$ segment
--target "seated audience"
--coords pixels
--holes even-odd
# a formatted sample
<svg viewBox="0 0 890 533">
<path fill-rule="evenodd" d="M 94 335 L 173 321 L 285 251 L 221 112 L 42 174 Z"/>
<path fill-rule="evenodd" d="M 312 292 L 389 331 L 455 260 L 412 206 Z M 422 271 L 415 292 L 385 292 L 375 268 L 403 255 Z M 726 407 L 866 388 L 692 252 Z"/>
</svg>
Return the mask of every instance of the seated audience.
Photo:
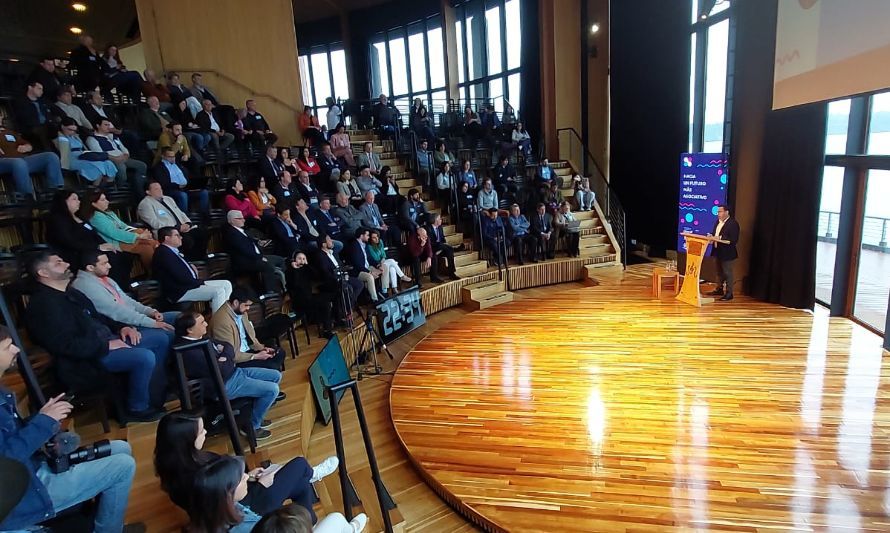
<svg viewBox="0 0 890 533">
<path fill-rule="evenodd" d="M 342 271 L 347 268 L 348 264 L 339 260 L 333 249 L 333 240 L 327 235 L 321 244 L 321 253 L 315 258 L 314 267 L 320 278 L 319 291 L 337 294 L 343 294 L 349 298 L 349 309 L 354 309 L 358 298 L 364 290 L 364 282 L 355 275 L 341 275 Z M 335 303 L 337 317 L 347 318 L 347 311 L 343 298 L 336 298 Z"/>
<path fill-rule="evenodd" d="M 104 191 L 100 189 L 89 192 L 89 201 L 81 206 L 81 218 L 89 223 L 104 241 L 116 247 L 122 251 L 137 255 L 146 269 L 150 268 L 154 250 L 158 244 L 154 239 L 150 230 L 142 228 L 136 228 L 122 221 L 115 212 L 109 209 L 109 202 Z"/>
<path fill-rule="evenodd" d="M 343 253 L 347 264 L 352 267 L 350 275 L 362 281 L 373 303 L 385 298 L 384 294 L 389 289 L 389 278 L 383 276 L 383 271 L 371 265 L 367 250 L 370 234 L 368 228 L 359 228 L 355 234 L 355 238 L 346 245 Z M 378 293 L 378 279 L 381 287 Z"/>
<path fill-rule="evenodd" d="M 77 172 L 80 177 L 96 188 L 113 182 L 117 173 L 117 168 L 105 152 L 92 152 L 86 147 L 78 134 L 78 128 L 73 118 L 65 117 L 61 123 L 59 135 L 53 142 L 58 151 L 61 168 Z"/>
<path fill-rule="evenodd" d="M 407 249 L 412 265 L 412 274 L 417 283 L 418 288 L 423 288 L 421 273 L 421 264 L 425 265 L 428 269 L 430 280 L 435 283 L 442 283 L 443 281 L 438 275 L 438 262 L 430 242 L 425 228 L 419 227 L 416 232 L 408 235 Z"/>
<path fill-rule="evenodd" d="M 296 164 L 299 171 L 306 172 L 308 175 L 313 176 L 321 171 L 316 159 L 310 155 L 308 148 L 304 147 L 300 147 L 298 152 L 298 156 L 296 159 Z"/>
<path fill-rule="evenodd" d="M 296 176 L 298 172 L 297 160 L 289 156 L 289 149 L 285 147 L 277 148 L 275 160 L 277 161 L 283 170 L 289 172 L 292 176 Z"/>
<path fill-rule="evenodd" d="M 94 47 L 94 43 L 92 37 L 86 34 L 82 34 L 78 38 L 80 44 L 70 52 L 69 60 L 70 58 L 69 68 L 76 72 L 74 79 L 74 84 L 78 92 L 84 92 L 93 90 L 100 85 L 104 86 L 104 71 L 107 66 L 100 56 L 98 52 Z"/>
<path fill-rule="evenodd" d="M 383 278 L 388 278 L 388 284 L 390 295 L 395 294 L 398 288 L 398 281 L 410 282 L 412 279 L 405 275 L 395 259 L 387 257 L 386 249 L 380 235 L 379 231 L 372 229 L 369 234 L 369 239 L 366 249 L 370 265 L 381 270 Z M 382 292 L 386 292 L 385 288 Z"/>
<path fill-rule="evenodd" d="M 285 354 L 283 349 L 265 346 L 257 339 L 254 326 L 251 321 L 248 314 L 251 307 L 255 302 L 253 297 L 242 289 L 236 288 L 229 297 L 227 303 L 220 307 L 211 317 L 210 326 L 211 335 L 214 340 L 230 344 L 234 349 L 235 363 L 242 368 L 263 368 L 277 371 L 282 368 Z M 285 394 L 278 395 L 278 399 L 284 399 Z"/>
<path fill-rule="evenodd" d="M 190 199 L 196 199 L 200 213 L 209 213 L 210 205 L 210 198 L 208 189 L 191 187 L 185 170 L 177 163 L 175 148 L 169 147 L 161 150 L 161 160 L 153 167 L 152 172 L 153 179 L 161 185 L 164 195 L 173 198 L 179 208 L 184 212 L 189 211 Z"/>
<path fill-rule="evenodd" d="M 191 76 L 192 85 L 189 88 L 191 95 L 198 101 L 203 103 L 204 100 L 209 100 L 213 107 L 218 107 L 220 104 L 212 91 L 202 83 L 203 77 L 201 73 L 194 72 Z"/>
<path fill-rule="evenodd" d="M 359 168 L 359 175 L 356 179 L 356 182 L 362 194 L 363 195 L 369 191 L 379 195 L 379 191 L 382 184 L 380 180 L 372 174 L 370 169 L 364 165 Z"/>
<path fill-rule="evenodd" d="M 310 212 L 310 217 L 313 224 L 325 234 L 330 236 L 335 242 L 335 253 L 339 253 L 343 246 L 341 242 L 337 242 L 344 240 L 341 235 L 341 222 L 340 217 L 331 210 L 331 201 L 329 197 L 323 196 L 320 200 L 318 209 Z"/>
<path fill-rule="evenodd" d="M 0 385 L 0 456 L 14 460 L 24 466 L 29 476 L 28 488 L 22 497 L 0 521 L 0 530 L 7 531 L 31 530 L 57 514 L 80 504 L 97 499 L 98 503 L 94 510 L 93 527 L 96 532 L 128 531 L 124 524 L 128 499 L 135 471 L 135 464 L 130 447 L 125 441 L 111 440 L 110 455 L 72 466 L 67 472 L 54 473 L 49 466 L 44 449 L 62 429 L 61 422 L 67 420 L 74 407 L 60 395 L 50 398 L 30 417 L 22 416 L 17 409 L 17 399 L 12 391 Z M 10 331 L 4 326 L 0 326 L 0 376 L 15 365 L 20 349 L 12 343 Z"/>
<path fill-rule="evenodd" d="M 361 227 L 370 227 L 370 222 L 366 219 L 365 215 L 351 204 L 347 195 L 342 192 L 336 196 L 337 206 L 332 208 L 333 214 L 340 219 L 341 234 L 347 237 L 347 240 L 353 238 L 357 229 Z"/>
<path fill-rule="evenodd" d="M 468 235 L 474 233 L 475 215 L 478 211 L 477 204 L 477 196 L 473 192 L 469 190 L 469 185 L 465 183 L 459 185 L 457 193 L 458 210 L 460 221 L 463 233 Z"/>
<path fill-rule="evenodd" d="M 438 213 L 433 213 L 430 217 L 430 224 L 427 230 L 428 237 L 435 255 L 446 260 L 449 278 L 453 280 L 459 279 L 455 272 L 454 252 L 454 248 L 448 243 L 442 227 L 442 216 Z"/>
<path fill-rule="evenodd" d="M 222 232 L 223 244 L 230 257 L 232 272 L 236 275 L 260 275 L 264 293 L 280 293 L 284 282 L 283 276 L 284 260 L 281 256 L 263 254 L 257 241 L 245 232 L 245 218 L 242 212 L 237 210 L 230 210 L 227 214 L 227 223 Z"/>
<path fill-rule="evenodd" d="M 510 164 L 508 156 L 501 156 L 498 163 L 493 170 L 493 180 L 498 191 L 503 194 L 510 193 L 516 193 L 518 189 L 516 183 L 518 181 L 516 171 L 512 164 Z"/>
<path fill-rule="evenodd" d="M 28 76 L 25 81 L 27 86 L 37 81 L 42 86 L 46 100 L 51 101 L 55 100 L 63 84 L 62 83 L 56 72 L 55 58 L 48 56 L 41 59 Z"/>
<path fill-rule="evenodd" d="M 527 161 L 531 154 L 531 138 L 528 132 L 526 131 L 522 122 L 517 122 L 511 134 L 511 139 L 514 146 L 524 157 Z"/>
<path fill-rule="evenodd" d="M 339 124 L 334 131 L 330 138 L 330 144 L 333 154 L 344 161 L 348 167 L 355 167 L 355 161 L 351 141 L 344 124 Z"/>
<path fill-rule="evenodd" d="M 536 168 L 535 180 L 536 184 L 549 185 L 552 181 L 556 181 L 561 188 L 562 184 L 562 180 L 551 167 L 549 163 L 549 159 L 545 157 Z"/>
<path fill-rule="evenodd" d="M 298 181 L 296 185 L 299 196 L 311 209 L 317 208 L 319 201 L 319 192 L 313 185 L 310 180 L 310 175 L 304 170 L 300 170 L 298 174 Z"/>
<path fill-rule="evenodd" d="M 381 232 L 386 237 L 386 241 L 394 245 L 401 244 L 401 229 L 395 224 L 387 224 L 383 217 L 382 213 L 374 201 L 376 197 L 374 191 L 367 191 L 364 195 L 364 201 L 359 210 L 364 214 L 366 221 L 370 224 L 366 227 L 370 229 L 375 229 Z"/>
<path fill-rule="evenodd" d="M 249 475 L 245 472 L 243 457 L 222 456 L 212 460 L 197 470 L 194 475 L 189 507 L 188 506 L 189 524 L 185 530 L 193 532 L 212 532 L 249 533 L 262 517 L 240 502 L 247 496 Z"/>
<path fill-rule="evenodd" d="M 117 170 L 116 181 L 119 187 L 130 183 L 131 187 L 135 194 L 144 189 L 147 166 L 144 162 L 131 157 L 129 151 L 120 139 L 112 131 L 115 127 L 107 118 L 100 118 L 94 125 L 94 133 L 87 140 L 87 146 L 91 152 L 103 152 L 107 154 L 110 161 L 114 163 Z M 132 170 L 134 174 L 131 183 L 128 177 L 128 170 Z"/>
<path fill-rule="evenodd" d="M 299 198 L 299 193 L 296 187 L 296 185 L 292 180 L 292 175 L 287 171 L 283 171 L 280 176 L 275 178 L 274 184 L 271 191 L 278 204 L 293 205 L 294 201 Z"/>
<path fill-rule="evenodd" d="M 5 173 L 11 174 L 14 189 L 17 193 L 33 197 L 35 193 L 30 173 L 41 173 L 45 176 L 47 188 L 55 189 L 63 186 L 60 158 L 54 153 L 50 152 L 34 153 L 33 145 L 11 130 L 5 129 L 2 124 L 6 116 L 0 111 L 0 174 Z"/>
<path fill-rule="evenodd" d="M 256 102 L 252 98 L 245 101 L 246 113 L 243 119 L 243 124 L 244 132 L 248 141 L 258 145 L 273 144 L 278 140 L 278 136 L 272 132 L 271 128 L 266 120 L 257 110 Z"/>
<path fill-rule="evenodd" d="M 157 233 L 160 244 L 154 254 L 152 264 L 152 276 L 159 281 L 163 295 L 171 303 L 192 302 L 209 302 L 211 312 L 215 311 L 221 307 L 227 300 L 232 291 L 232 284 L 227 280 L 200 280 L 194 266 L 187 262 L 179 250 L 182 245 L 183 239 L 179 229 L 170 226 L 159 229 Z"/>
<path fill-rule="evenodd" d="M 168 112 L 161 110 L 160 101 L 156 96 L 149 96 L 147 99 L 147 106 L 140 109 L 138 117 L 137 132 L 142 140 L 151 141 L 158 139 L 168 125 L 175 121 Z"/>
<path fill-rule="evenodd" d="M 496 113 L 493 104 L 489 103 L 483 106 L 479 114 L 479 118 L 485 135 L 490 138 L 501 126 L 501 122 Z"/>
<path fill-rule="evenodd" d="M 363 143 L 363 150 L 359 155 L 357 161 L 357 165 L 360 170 L 366 166 L 372 176 L 378 176 L 382 167 L 379 155 L 373 151 L 373 143 L 370 141 Z"/>
<path fill-rule="evenodd" d="M 530 249 L 533 262 L 537 262 L 536 256 L 536 252 L 538 245 L 537 237 L 531 233 L 531 225 L 525 215 L 521 214 L 519 205 L 514 203 L 510 208 L 510 214 L 508 218 L 508 222 L 510 229 L 509 235 L 517 262 L 520 266 L 524 264 L 524 250 L 526 247 Z"/>
<path fill-rule="evenodd" d="M 276 201 L 275 196 L 271 194 L 265 178 L 261 176 L 258 178 L 253 178 L 248 185 L 248 190 L 247 195 L 254 207 L 262 218 L 274 216 Z"/>
<path fill-rule="evenodd" d="M 472 141 L 478 140 L 484 138 L 485 134 L 481 121 L 477 113 L 473 110 L 471 106 L 467 105 L 464 110 L 463 123 L 465 136 Z"/>
<path fill-rule="evenodd" d="M 433 155 L 433 160 L 436 168 L 441 168 L 445 162 L 454 163 L 455 159 L 451 153 L 447 151 L 445 141 L 438 141 L 435 146 L 435 151 Z"/>
<path fill-rule="evenodd" d="M 198 125 L 199 131 L 204 137 L 210 147 L 219 154 L 222 155 L 226 148 L 234 142 L 234 135 L 224 130 L 220 124 L 221 120 L 218 114 L 215 110 L 215 104 L 209 99 L 205 98 L 202 102 L 202 110 L 195 117 L 195 123 Z"/>
<path fill-rule="evenodd" d="M 580 227 L 576 224 L 577 220 L 571 211 L 570 204 L 566 201 L 561 202 L 554 218 L 554 239 L 564 238 L 566 241 L 566 251 L 568 257 L 577 257 L 581 254 L 579 253 Z"/>
<path fill-rule="evenodd" d="M 183 242 L 182 249 L 186 257 L 192 260 L 200 260 L 205 258 L 209 237 L 206 230 L 190 220 L 188 216 L 180 210 L 171 197 L 163 195 L 162 186 L 153 180 L 146 185 L 146 195 L 139 203 L 137 209 L 137 216 L 153 230 L 160 243 L 159 230 L 165 227 L 173 227 L 177 229 Z"/>
<path fill-rule="evenodd" d="M 52 251 L 35 252 L 28 264 L 28 273 L 34 284 L 25 316 L 25 321 L 30 339 L 48 351 L 53 358 L 57 378 L 69 393 L 93 391 L 111 386 L 108 373 L 128 373 L 126 419 L 134 421 L 155 421 L 162 415 L 165 396 L 165 362 L 170 345 L 166 335 L 142 335 L 134 328 L 102 319 L 89 299 L 78 291 L 68 288 L 72 275 L 67 262 Z"/>
<path fill-rule="evenodd" d="M 292 309 L 297 315 L 305 314 L 310 323 L 317 323 L 322 329 L 320 336 L 328 339 L 335 335 L 334 331 L 333 316 L 334 301 L 340 293 L 325 290 L 322 286 L 318 292 L 313 292 L 313 287 L 317 279 L 308 263 L 307 254 L 297 250 L 292 256 L 287 273 L 288 289 L 291 300 Z"/>
<path fill-rule="evenodd" d="M 251 533 L 361 533 L 367 525 L 368 519 L 364 512 L 357 515 L 349 522 L 343 515 L 337 512 L 329 513 L 313 527 L 311 516 L 306 509 L 296 504 L 292 503 L 265 515 L 254 527 Z"/>
<path fill-rule="evenodd" d="M 125 95 L 129 97 L 132 103 L 139 103 L 141 95 L 143 80 L 138 72 L 128 71 L 120 58 L 117 47 L 109 43 L 101 57 L 107 67 L 103 69 L 105 78 L 110 86 L 116 88 L 119 94 Z"/>
<path fill-rule="evenodd" d="M 170 94 L 171 101 L 177 109 L 186 114 L 189 119 L 193 119 L 202 109 L 201 102 L 204 98 L 197 98 L 192 95 L 190 89 L 181 83 L 180 75 L 175 72 L 167 72 L 167 88 Z M 189 121 L 183 121 L 184 124 Z"/>
<path fill-rule="evenodd" d="M 267 183 L 273 183 L 278 181 L 278 179 L 285 170 L 284 164 L 280 158 L 281 156 L 274 145 L 270 144 L 265 147 L 265 155 L 259 158 L 258 164 L 259 168 L 259 174 L 267 180 Z"/>
<path fill-rule="evenodd" d="M 501 119 L 502 123 L 506 125 L 513 124 L 516 122 L 516 117 L 515 112 L 512 106 L 505 102 L 504 106 L 504 110 Z"/>
<path fill-rule="evenodd" d="M 387 97 L 382 93 L 378 98 L 378 103 L 372 107 L 372 124 L 381 138 L 392 139 L 401 128 L 401 117 L 399 112 L 394 106 L 390 104 Z M 363 164 L 359 161 L 359 165 Z"/>
<path fill-rule="evenodd" d="M 27 86 L 25 94 L 13 101 L 13 110 L 17 125 L 23 136 L 31 144 L 42 150 L 48 149 L 50 145 L 50 126 L 56 120 L 47 103 L 43 98 L 44 89 L 41 83 L 36 81 L 31 81 Z"/>
<path fill-rule="evenodd" d="M 45 222 L 46 228 L 46 242 L 54 247 L 60 257 L 77 268 L 80 267 L 81 254 L 97 249 L 107 253 L 112 264 L 115 268 L 114 278 L 121 286 L 128 286 L 134 255 L 121 251 L 117 245 L 105 241 L 92 225 L 82 217 L 80 199 L 76 192 L 65 189 L 57 192 L 54 196 Z"/>
<path fill-rule="evenodd" d="M 486 178 L 483 182 L 481 187 L 478 192 L 477 197 L 477 206 L 481 209 L 485 210 L 492 209 L 499 209 L 499 204 L 498 193 L 494 188 L 490 179 Z"/>
<path fill-rule="evenodd" d="M 90 122 L 92 126 L 90 129 L 92 131 L 101 120 L 106 119 L 112 124 L 111 129 L 111 133 L 119 136 L 124 143 L 132 146 L 134 142 L 138 141 L 138 136 L 130 131 L 124 131 L 115 125 L 123 124 L 112 107 L 105 105 L 105 101 L 101 92 L 97 90 L 92 90 L 87 93 L 85 105 L 81 108 L 85 116 Z"/>
<path fill-rule="evenodd" d="M 351 171 L 347 169 L 342 172 L 337 183 L 337 190 L 338 194 L 342 194 L 347 197 L 350 201 L 357 202 L 362 202 L 363 194 L 357 182 L 352 179 Z"/>
<path fill-rule="evenodd" d="M 308 251 L 317 250 L 321 242 L 324 238 L 323 230 L 320 230 L 309 216 L 309 208 L 304 200 L 298 199 L 293 205 L 291 212 L 291 216 L 301 237 L 301 241 L 309 246 Z M 335 241 L 335 252 L 338 253 L 342 247 L 339 242 Z"/>
<path fill-rule="evenodd" d="M 154 164 L 158 164 L 165 149 L 172 148 L 175 153 L 177 163 L 186 167 L 189 171 L 192 177 L 196 176 L 200 176 L 204 160 L 196 151 L 192 151 L 187 137 L 183 132 L 182 125 L 177 122 L 169 122 L 157 140 L 157 149 Z"/>
<path fill-rule="evenodd" d="M 575 199 L 578 204 L 579 211 L 589 211 L 594 209 L 593 205 L 595 201 L 595 195 L 590 186 L 589 178 L 585 177 L 581 177 L 581 179 L 576 182 L 575 195 Z"/>
<path fill-rule="evenodd" d="M 68 86 L 59 89 L 58 94 L 58 98 L 55 104 L 56 108 L 65 116 L 61 117 L 63 121 L 65 117 L 73 119 L 80 132 L 86 134 L 93 131 L 93 125 L 86 116 L 81 108 L 73 104 L 73 99 L 74 93 Z"/>
<path fill-rule="evenodd" d="M 505 258 L 503 249 L 505 245 L 503 232 L 504 228 L 503 222 L 499 216 L 497 207 L 485 210 L 479 210 L 483 215 L 481 219 L 481 227 L 482 236 L 485 246 L 489 250 L 496 265 L 501 268 L 505 263 Z"/>
<path fill-rule="evenodd" d="M 399 187 L 394 177 L 392 176 L 390 167 L 386 165 L 382 167 L 379 177 L 381 184 L 379 193 L 377 197 L 377 201 L 382 211 L 386 214 L 395 214 L 399 208 L 404 199 L 399 192 Z"/>
<path fill-rule="evenodd" d="M 531 232 L 536 238 L 542 249 L 542 255 L 545 254 L 547 259 L 553 259 L 556 242 L 552 218 L 550 214 L 546 212 L 546 206 L 542 203 L 537 203 L 536 212 L 531 219 Z"/>
<path fill-rule="evenodd" d="M 400 224 L 408 231 L 413 232 L 420 226 L 426 224 L 428 215 L 419 190 L 415 188 L 409 190 L 407 200 L 401 204 L 399 215 Z"/>
<path fill-rule="evenodd" d="M 335 156 L 329 143 L 324 143 L 321 149 L 321 153 L 317 161 L 320 169 L 316 179 L 319 188 L 327 192 L 333 192 L 335 189 L 335 183 L 341 173 L 345 167 L 345 163 L 343 163 Z"/>
<path fill-rule="evenodd" d="M 298 121 L 298 127 L 302 135 L 309 145 L 319 145 L 325 141 L 325 137 L 321 130 L 318 119 L 314 112 L 313 108 L 309 106 L 305 106 L 302 114 L 300 114 Z"/>
<path fill-rule="evenodd" d="M 158 424 L 154 454 L 154 466 L 162 488 L 176 505 L 187 511 L 191 504 L 195 477 L 198 470 L 219 458 L 218 454 L 202 450 L 207 436 L 203 419 L 199 415 L 178 411 L 164 416 Z M 248 472 L 247 495 L 244 501 L 261 514 L 271 512 L 282 505 L 285 500 L 290 500 L 311 511 L 315 497 L 311 484 L 337 471 L 339 462 L 336 456 L 332 456 L 313 467 L 302 457 L 291 459 L 275 472 L 267 472 L 268 478 L 264 479 L 263 468 L 258 468 Z M 246 370 L 235 367 L 227 381 L 227 389 L 245 383 Z M 220 367 L 231 364 L 227 356 L 225 361 L 220 361 Z M 198 372 L 207 371 L 206 365 L 193 369 Z M 203 321 L 202 315 L 194 315 L 195 322 Z"/>
<path fill-rule="evenodd" d="M 283 257 L 291 257 L 298 251 L 305 251 L 308 246 L 308 242 L 305 246 L 301 235 L 297 226 L 291 218 L 291 207 L 287 204 L 278 204 L 276 207 L 276 218 L 269 223 L 269 231 L 272 237 L 276 254 Z"/>
<path fill-rule="evenodd" d="M 166 85 L 160 83 L 154 71 L 149 69 L 143 71 L 142 93 L 146 99 L 153 97 L 158 99 L 160 105 L 160 109 L 166 112 L 173 108 L 173 104 L 169 90 Z"/>
<path fill-rule="evenodd" d="M 471 169 L 471 162 L 465 159 L 462 163 L 461 169 L 458 173 L 457 179 L 459 183 L 461 182 L 465 182 L 469 184 L 471 190 L 475 190 L 478 188 L 479 184 L 477 180 L 475 172 Z"/>
<path fill-rule="evenodd" d="M 415 98 L 412 109 L 411 122 L 412 129 L 416 132 L 420 139 L 427 140 L 435 140 L 435 134 L 432 127 L 433 123 L 432 118 L 429 114 L 426 107 L 420 98 Z"/>
<path fill-rule="evenodd" d="M 558 210 L 559 206 L 564 200 L 559 184 L 554 180 L 549 183 L 549 187 L 542 187 L 542 201 L 547 206 L 548 212 L 554 213 Z"/>
<path fill-rule="evenodd" d="M 241 179 L 236 177 L 229 187 L 223 200 L 223 205 L 227 211 L 237 211 L 241 213 L 247 227 L 257 229 L 261 229 L 263 225 L 261 217 L 248 195 L 245 191 Z"/>
</svg>

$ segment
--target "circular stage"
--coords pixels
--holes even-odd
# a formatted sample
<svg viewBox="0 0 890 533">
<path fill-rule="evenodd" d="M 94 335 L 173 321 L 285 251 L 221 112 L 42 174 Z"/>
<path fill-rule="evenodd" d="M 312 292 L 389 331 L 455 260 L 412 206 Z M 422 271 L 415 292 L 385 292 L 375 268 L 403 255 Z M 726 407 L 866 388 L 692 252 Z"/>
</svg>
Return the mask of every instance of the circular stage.
<svg viewBox="0 0 890 533">
<path fill-rule="evenodd" d="M 762 529 L 884 528 L 888 525 L 890 418 L 875 414 L 875 404 L 887 398 L 887 365 L 882 365 L 880 340 L 849 322 L 738 298 L 734 302 L 697 308 L 648 295 L 648 280 L 581 289 L 552 288 L 552 299 L 528 298 L 463 317 L 430 334 L 407 355 L 392 381 L 390 404 L 394 425 L 405 449 L 428 483 L 466 517 L 488 531 L 571 531 L 707 529 L 752 531 Z"/>
</svg>

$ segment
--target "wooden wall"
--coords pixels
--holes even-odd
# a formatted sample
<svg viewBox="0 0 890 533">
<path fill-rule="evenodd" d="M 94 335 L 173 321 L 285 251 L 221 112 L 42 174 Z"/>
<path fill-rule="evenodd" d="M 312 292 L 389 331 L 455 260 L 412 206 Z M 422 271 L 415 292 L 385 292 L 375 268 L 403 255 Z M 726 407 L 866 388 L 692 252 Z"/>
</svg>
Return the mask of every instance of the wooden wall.
<svg viewBox="0 0 890 533">
<path fill-rule="evenodd" d="M 201 71 L 204 76 L 204 84 L 211 88 L 219 99 L 236 107 L 243 107 L 245 99 L 254 98 L 273 129 L 279 135 L 281 144 L 296 144 L 302 142 L 296 126 L 297 115 L 302 109 L 302 97 L 292 2 L 288 0 L 264 0 L 261 4 L 239 0 L 136 0 L 137 10 L 147 66 L 158 72 L 179 71 L 184 84 L 190 84 L 190 72 Z"/>
</svg>

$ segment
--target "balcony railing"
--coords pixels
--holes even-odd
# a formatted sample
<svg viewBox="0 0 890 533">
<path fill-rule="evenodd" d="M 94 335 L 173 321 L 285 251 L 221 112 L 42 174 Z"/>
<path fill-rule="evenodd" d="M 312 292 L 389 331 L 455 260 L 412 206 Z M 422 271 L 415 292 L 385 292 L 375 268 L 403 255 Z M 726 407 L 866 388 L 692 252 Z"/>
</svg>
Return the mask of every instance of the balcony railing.
<svg viewBox="0 0 890 533">
<path fill-rule="evenodd" d="M 888 237 L 890 237 L 890 218 L 865 216 L 863 225 L 862 240 L 862 247 L 884 253 L 890 253 L 890 247 L 888 247 Z M 838 212 L 832 211 L 820 211 L 819 215 L 817 236 L 820 241 L 831 242 L 836 242 L 840 217 Z"/>
</svg>

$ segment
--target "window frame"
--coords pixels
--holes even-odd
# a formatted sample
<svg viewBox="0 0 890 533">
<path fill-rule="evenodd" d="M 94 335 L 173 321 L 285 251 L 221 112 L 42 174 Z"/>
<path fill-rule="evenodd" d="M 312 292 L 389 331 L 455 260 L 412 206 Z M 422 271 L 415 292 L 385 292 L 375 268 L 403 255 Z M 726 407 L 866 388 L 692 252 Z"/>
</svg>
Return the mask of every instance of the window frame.
<svg viewBox="0 0 890 533">
<path fill-rule="evenodd" d="M 315 79 L 318 74 L 312 66 L 311 56 L 315 54 L 324 53 L 327 57 L 327 74 L 332 94 L 330 96 L 337 100 L 344 100 L 349 98 L 350 94 L 342 95 L 337 95 L 333 71 L 333 65 L 332 54 L 335 52 L 346 52 L 343 43 L 339 41 L 322 45 L 316 45 L 306 48 L 298 50 L 298 58 L 306 57 L 307 68 L 309 75 L 309 84 L 311 90 L 309 95 L 303 94 L 303 103 L 316 109 L 327 105 L 324 101 L 320 102 L 316 101 L 315 94 Z M 350 74 L 347 69 L 345 73 L 347 82 L 347 92 Z"/>
</svg>

